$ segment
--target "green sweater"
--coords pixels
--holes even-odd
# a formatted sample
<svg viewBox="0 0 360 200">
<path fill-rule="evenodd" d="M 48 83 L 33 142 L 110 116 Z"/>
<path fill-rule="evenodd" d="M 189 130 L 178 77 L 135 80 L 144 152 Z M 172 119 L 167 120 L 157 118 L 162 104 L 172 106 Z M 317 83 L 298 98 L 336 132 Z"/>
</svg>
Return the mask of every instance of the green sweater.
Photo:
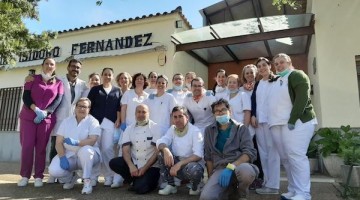
<svg viewBox="0 0 360 200">
<path fill-rule="evenodd" d="M 291 101 L 293 105 L 293 107 L 290 114 L 290 118 L 288 122 L 290 124 L 296 124 L 294 123 L 299 119 L 304 123 L 309 121 L 315 118 L 315 113 L 313 107 L 311 103 L 310 92 L 310 81 L 307 75 L 301 70 L 296 70 L 292 71 L 288 78 L 288 88 Z"/>
</svg>

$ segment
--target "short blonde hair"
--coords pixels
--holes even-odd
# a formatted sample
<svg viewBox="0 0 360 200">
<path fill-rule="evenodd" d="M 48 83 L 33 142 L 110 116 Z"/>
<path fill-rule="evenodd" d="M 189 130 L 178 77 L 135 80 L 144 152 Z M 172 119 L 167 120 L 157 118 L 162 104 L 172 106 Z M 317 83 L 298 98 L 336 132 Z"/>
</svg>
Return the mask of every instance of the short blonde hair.
<svg viewBox="0 0 360 200">
<path fill-rule="evenodd" d="M 290 56 L 284 53 L 280 53 L 276 55 L 273 57 L 273 61 L 274 63 L 275 59 L 280 57 L 284 58 L 287 62 L 292 63 Z"/>
<path fill-rule="evenodd" d="M 241 84 L 241 82 L 238 75 L 236 74 L 231 74 L 229 75 L 228 75 L 226 83 L 227 82 L 228 84 L 229 78 L 235 78 L 237 81 L 239 87 Z"/>
</svg>

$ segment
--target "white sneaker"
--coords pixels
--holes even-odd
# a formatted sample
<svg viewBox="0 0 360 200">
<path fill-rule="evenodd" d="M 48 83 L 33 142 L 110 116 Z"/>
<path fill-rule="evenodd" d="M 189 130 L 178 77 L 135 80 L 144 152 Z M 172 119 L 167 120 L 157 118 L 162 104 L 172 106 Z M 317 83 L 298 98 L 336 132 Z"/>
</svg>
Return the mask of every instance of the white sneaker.
<svg viewBox="0 0 360 200">
<path fill-rule="evenodd" d="M 195 190 L 190 189 L 189 191 L 189 195 L 193 195 L 196 196 L 196 195 L 200 195 L 201 192 L 199 187 L 198 186 L 197 190 L 193 191 Z"/>
<path fill-rule="evenodd" d="M 281 196 L 281 200 L 289 200 L 296 195 L 295 194 L 294 192 L 288 192 L 286 193 L 282 193 Z"/>
<path fill-rule="evenodd" d="M 25 177 L 21 177 L 23 178 L 16 184 L 20 187 L 24 187 L 27 186 L 29 179 Z"/>
<path fill-rule="evenodd" d="M 117 188 L 119 188 L 123 186 L 123 183 L 121 182 L 115 182 L 117 183 L 112 183 L 110 187 L 114 189 Z"/>
<path fill-rule="evenodd" d="M 261 187 L 263 188 L 259 188 L 254 191 L 258 194 L 279 194 L 279 193 L 278 189 L 276 189 L 265 187 Z"/>
<path fill-rule="evenodd" d="M 50 175 L 47 181 L 47 184 L 51 184 L 55 183 L 56 179 L 55 177 L 51 176 Z"/>
<path fill-rule="evenodd" d="M 63 185 L 63 189 L 69 190 L 67 189 L 73 189 L 75 184 L 76 183 L 78 178 L 79 178 L 77 174 L 78 173 L 73 173 L 73 176 L 70 182 L 66 183 Z"/>
<path fill-rule="evenodd" d="M 112 184 L 113 178 L 111 177 L 105 177 L 104 187 L 105 186 L 106 187 L 110 187 Z"/>
<path fill-rule="evenodd" d="M 166 195 L 173 194 L 177 193 L 177 187 L 175 186 L 168 185 L 163 189 L 158 191 L 158 194 L 162 195 Z"/>
<path fill-rule="evenodd" d="M 88 194 L 92 193 L 92 189 L 91 180 L 89 179 L 85 179 L 84 182 L 83 188 L 81 192 L 81 194 Z"/>
<path fill-rule="evenodd" d="M 36 178 L 34 182 L 34 187 L 42 187 L 43 185 L 43 180 L 40 178 Z"/>
</svg>

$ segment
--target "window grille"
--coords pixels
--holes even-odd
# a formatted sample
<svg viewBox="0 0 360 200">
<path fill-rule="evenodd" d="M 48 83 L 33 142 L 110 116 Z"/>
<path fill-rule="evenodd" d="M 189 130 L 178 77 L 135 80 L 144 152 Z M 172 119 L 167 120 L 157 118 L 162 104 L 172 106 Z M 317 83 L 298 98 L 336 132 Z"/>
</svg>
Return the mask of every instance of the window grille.
<svg viewBox="0 0 360 200">
<path fill-rule="evenodd" d="M 17 131 L 19 110 L 20 104 L 22 100 L 22 95 L 23 87 L 13 87 L 9 88 L 1 88 L 0 91 L 0 131 Z"/>
</svg>

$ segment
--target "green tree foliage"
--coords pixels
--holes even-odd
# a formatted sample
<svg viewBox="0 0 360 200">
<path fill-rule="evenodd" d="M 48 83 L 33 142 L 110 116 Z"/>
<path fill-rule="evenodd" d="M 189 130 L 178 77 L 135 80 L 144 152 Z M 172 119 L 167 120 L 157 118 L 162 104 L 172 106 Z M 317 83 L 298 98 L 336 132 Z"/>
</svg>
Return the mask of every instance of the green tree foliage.
<svg viewBox="0 0 360 200">
<path fill-rule="evenodd" d="M 273 0 L 273 3 L 272 4 L 277 7 L 278 10 L 280 10 L 283 5 L 288 5 L 294 9 L 297 9 L 301 7 L 300 1 L 302 0 Z"/>
<path fill-rule="evenodd" d="M 50 49 L 50 45 L 49 40 L 56 38 L 56 33 L 49 31 L 45 31 L 39 34 L 30 33 L 23 22 L 23 19 L 28 19 L 39 20 L 37 7 L 40 0 L 0 0 L 0 53 L 1 63 L 7 63 L 11 64 L 14 63 L 16 56 L 21 54 L 21 52 L 35 50 Z"/>
</svg>

